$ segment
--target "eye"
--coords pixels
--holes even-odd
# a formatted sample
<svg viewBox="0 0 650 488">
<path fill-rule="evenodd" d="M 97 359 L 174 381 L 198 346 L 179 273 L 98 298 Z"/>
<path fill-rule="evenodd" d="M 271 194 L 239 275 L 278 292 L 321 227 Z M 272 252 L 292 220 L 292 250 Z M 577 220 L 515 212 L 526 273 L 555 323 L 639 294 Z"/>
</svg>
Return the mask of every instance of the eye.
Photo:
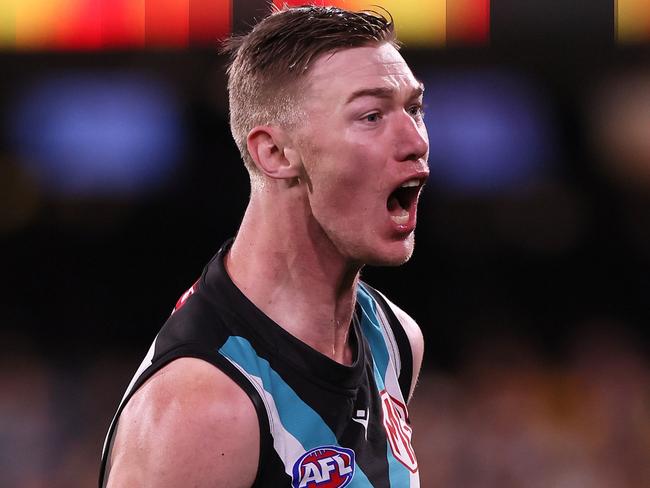
<svg viewBox="0 0 650 488">
<path fill-rule="evenodd" d="M 407 110 L 408 113 L 412 116 L 416 118 L 422 118 L 424 115 L 424 109 L 422 104 L 418 102 L 418 104 L 411 105 Z"/>
<path fill-rule="evenodd" d="M 363 119 L 364 121 L 374 123 L 374 122 L 378 122 L 381 118 L 381 114 L 378 112 L 374 112 L 364 116 Z"/>
</svg>

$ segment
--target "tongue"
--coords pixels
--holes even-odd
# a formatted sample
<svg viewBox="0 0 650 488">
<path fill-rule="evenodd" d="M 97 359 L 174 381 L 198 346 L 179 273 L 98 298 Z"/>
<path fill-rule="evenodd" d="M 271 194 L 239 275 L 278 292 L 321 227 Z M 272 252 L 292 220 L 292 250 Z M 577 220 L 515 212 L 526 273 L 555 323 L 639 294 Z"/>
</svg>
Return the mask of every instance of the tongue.
<svg viewBox="0 0 650 488">
<path fill-rule="evenodd" d="M 400 209 L 398 213 L 391 213 L 390 217 L 392 221 L 399 225 L 405 225 L 408 223 L 409 219 L 409 214 L 406 210 L 402 209 Z"/>
<path fill-rule="evenodd" d="M 388 210 L 391 214 L 392 213 L 396 211 L 401 210 L 401 206 L 398 199 L 397 199 L 395 195 L 391 195 L 388 200 L 387 205 Z"/>
<path fill-rule="evenodd" d="M 398 225 L 404 225 L 408 222 L 409 218 L 409 214 L 407 210 L 401 207 L 399 200 L 395 196 L 391 195 L 387 203 L 387 208 L 390 214 L 391 219 Z"/>
</svg>

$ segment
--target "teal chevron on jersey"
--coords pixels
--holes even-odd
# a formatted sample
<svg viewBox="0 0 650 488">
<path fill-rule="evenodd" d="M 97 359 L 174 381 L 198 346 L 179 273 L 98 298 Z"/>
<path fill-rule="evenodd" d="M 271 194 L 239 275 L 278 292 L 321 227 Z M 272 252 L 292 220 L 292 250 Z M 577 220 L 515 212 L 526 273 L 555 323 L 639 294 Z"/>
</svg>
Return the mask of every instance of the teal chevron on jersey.
<svg viewBox="0 0 650 488">
<path fill-rule="evenodd" d="M 390 359 L 389 353 L 382 332 L 382 328 L 377 315 L 376 305 L 373 299 L 365 290 L 363 286 L 359 286 L 357 293 L 357 300 L 362 309 L 361 327 L 365 336 L 369 343 L 375 368 L 375 380 L 379 390 L 384 390 L 385 377 Z"/>
<path fill-rule="evenodd" d="M 341 447 L 332 431 L 318 414 L 298 396 L 295 392 L 270 365 L 266 359 L 259 357 L 248 340 L 241 337 L 231 336 L 219 350 L 221 354 L 241 367 L 247 375 L 260 379 L 264 389 L 274 401 L 283 428 L 301 444 L 305 452 L 321 446 L 329 445 Z M 359 466 L 355 462 L 354 477 L 351 483 L 345 486 L 357 488 L 372 488 L 371 484 Z"/>
<path fill-rule="evenodd" d="M 410 486 L 410 473 L 407 468 L 394 457 L 388 440 L 386 443 L 386 451 L 388 462 L 390 485 L 392 487 L 406 487 Z"/>
</svg>

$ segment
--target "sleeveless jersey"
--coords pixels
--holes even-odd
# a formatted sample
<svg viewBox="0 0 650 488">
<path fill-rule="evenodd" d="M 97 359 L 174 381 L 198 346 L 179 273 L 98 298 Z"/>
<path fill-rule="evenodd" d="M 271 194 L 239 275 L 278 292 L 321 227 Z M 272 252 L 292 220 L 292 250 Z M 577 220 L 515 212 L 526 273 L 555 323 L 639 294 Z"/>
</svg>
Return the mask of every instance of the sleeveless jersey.
<svg viewBox="0 0 650 488">
<path fill-rule="evenodd" d="M 207 265 L 198 281 L 181 297 L 168 320 L 159 332 L 127 389 L 111 425 L 104 445 L 99 484 L 105 487 L 110 473 L 111 451 L 120 413 L 133 394 L 157 371 L 179 357 L 193 357 L 207 361 L 231 377 L 248 395 L 254 404 L 260 424 L 260 455 L 255 487 L 332 488 L 403 488 L 419 486 L 418 465 L 411 443 L 411 430 L 406 405 L 412 377 L 412 353 L 408 339 L 390 303 L 381 294 L 363 282 L 359 283 L 350 339 L 355 354 L 352 366 L 341 365 L 303 343 L 270 319 L 245 297 L 229 278 L 222 262 L 230 240 Z"/>
</svg>

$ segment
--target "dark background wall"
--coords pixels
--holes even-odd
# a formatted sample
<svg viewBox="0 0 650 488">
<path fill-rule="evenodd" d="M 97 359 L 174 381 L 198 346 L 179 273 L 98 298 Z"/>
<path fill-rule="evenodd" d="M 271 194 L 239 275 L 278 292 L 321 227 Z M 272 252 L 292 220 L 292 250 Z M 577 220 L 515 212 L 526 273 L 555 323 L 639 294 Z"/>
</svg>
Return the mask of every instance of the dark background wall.
<svg viewBox="0 0 650 488">
<path fill-rule="evenodd" d="M 522 334 L 542 346 L 546 354 L 561 354 L 566 341 L 583 322 L 598 317 L 620 322 L 617 328 L 646 339 L 648 250 L 644 176 L 618 175 L 615 167 L 629 164 L 602 154 L 596 109 L 607 102 L 607 90 L 621 92 L 619 85 L 646 85 L 646 51 L 633 49 L 572 53 L 553 49 L 524 54 L 507 49 L 461 51 L 404 51 L 417 74 L 429 84 L 427 115 L 432 142 L 431 158 L 432 177 L 423 197 L 415 258 L 401 269 L 367 269 L 363 274 L 410 310 L 434 340 L 427 359 L 433 365 L 453 368 L 465 344 L 485 338 L 484 330 Z M 208 52 L 195 53 L 4 56 L 6 71 L 2 84 L 5 130 L 2 143 L 2 188 L 6 202 L 2 223 L 2 294 L 6 319 L 3 330 L 28 335 L 45 355 L 87 354 L 91 348 L 144 346 L 174 303 L 223 240 L 234 234 L 247 200 L 248 182 L 227 126 L 221 58 Z M 78 190 L 64 190 L 43 181 L 40 166 L 23 165 L 24 146 L 43 136 L 36 127 L 32 139 L 22 141 L 12 128 L 18 99 L 32 97 L 40 85 L 62 77 L 77 83 L 89 74 L 97 78 L 133 73 L 164 83 L 166 95 L 173 99 L 183 142 L 165 179 L 157 188 L 123 191 L 119 185 Z M 501 136 L 488 127 L 483 137 L 499 137 L 490 153 L 484 153 L 483 184 L 472 179 L 469 156 L 458 152 L 459 145 L 471 152 L 477 141 L 471 121 L 492 116 L 515 132 Z M 530 105 L 523 108 L 541 138 L 517 130 L 521 99 Z M 447 133 L 461 127 L 460 143 Z M 517 147 L 519 136 L 535 148 Z M 493 103 L 486 109 L 467 107 L 472 104 Z M 447 168 L 455 163 L 462 168 L 451 174 Z M 432 105 L 447 97 L 441 110 Z M 130 178 L 154 178 L 143 173 Z M 629 110 L 622 99 L 619 111 Z M 493 153 L 505 162 L 492 161 Z"/>
</svg>

